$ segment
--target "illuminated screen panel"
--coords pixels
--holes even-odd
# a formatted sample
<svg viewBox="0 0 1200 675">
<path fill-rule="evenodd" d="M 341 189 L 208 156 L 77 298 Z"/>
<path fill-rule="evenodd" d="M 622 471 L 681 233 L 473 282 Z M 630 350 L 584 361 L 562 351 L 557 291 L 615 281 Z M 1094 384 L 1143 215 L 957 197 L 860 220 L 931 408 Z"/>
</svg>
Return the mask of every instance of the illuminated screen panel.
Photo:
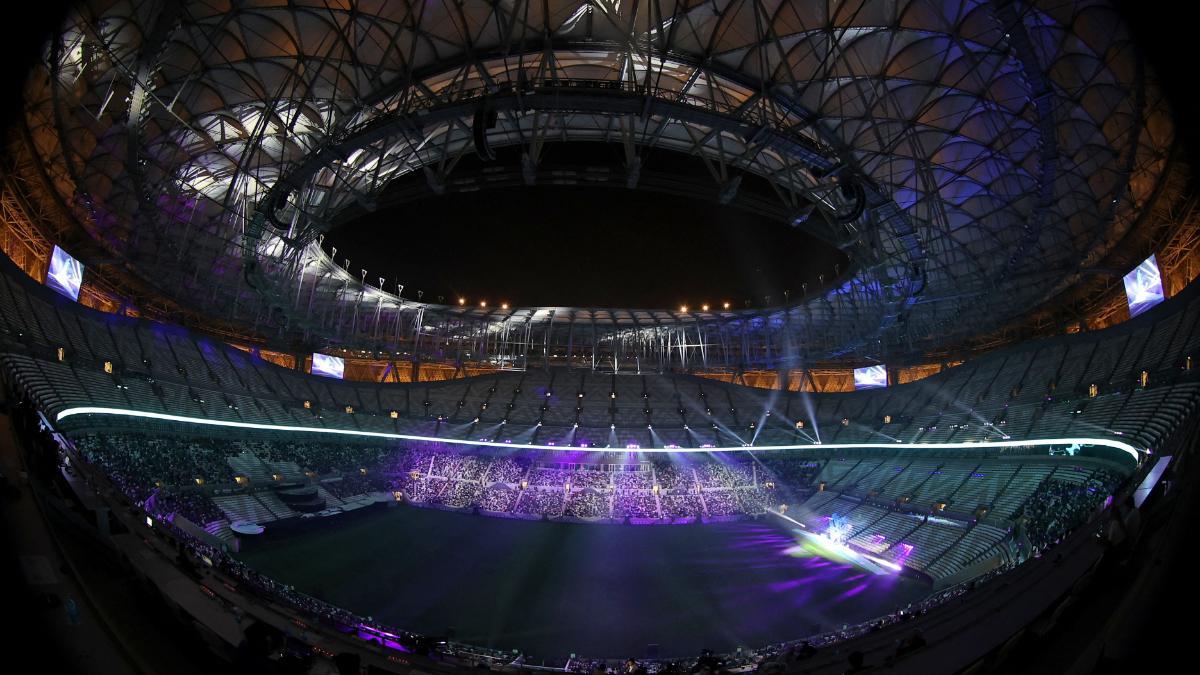
<svg viewBox="0 0 1200 675">
<path fill-rule="evenodd" d="M 338 379 L 342 379 L 344 374 L 344 361 L 342 358 L 318 353 L 312 353 L 312 362 L 311 373 L 315 375 L 321 375 Z"/>
<path fill-rule="evenodd" d="M 859 368 L 854 369 L 854 386 L 856 390 L 866 389 L 883 388 L 887 386 L 887 370 L 885 365 L 878 365 Z"/>
<path fill-rule="evenodd" d="M 79 262 L 56 245 L 53 249 L 50 263 L 45 280 L 46 285 L 63 295 L 77 301 L 82 281 L 84 266 Z"/>
<path fill-rule="evenodd" d="M 1124 284 L 1131 317 L 1135 317 L 1163 301 L 1165 297 L 1162 286 L 1161 274 L 1155 256 L 1152 255 L 1124 277 Z"/>
</svg>

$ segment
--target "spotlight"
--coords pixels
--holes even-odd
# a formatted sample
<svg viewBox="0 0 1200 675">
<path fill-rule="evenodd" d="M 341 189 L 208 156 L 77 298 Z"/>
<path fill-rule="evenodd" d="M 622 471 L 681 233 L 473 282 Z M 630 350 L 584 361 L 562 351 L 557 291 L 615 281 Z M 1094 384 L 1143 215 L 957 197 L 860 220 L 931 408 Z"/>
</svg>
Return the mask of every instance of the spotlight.
<svg viewBox="0 0 1200 675">
<path fill-rule="evenodd" d="M 480 307 L 482 308 L 486 308 L 487 306 L 487 305 L 486 301 L 481 301 L 480 303 Z"/>
<path fill-rule="evenodd" d="M 705 304 L 701 306 L 702 311 L 707 312 L 709 311 L 709 305 Z"/>
<path fill-rule="evenodd" d="M 688 307 L 686 305 L 682 305 L 680 308 L 681 313 L 682 312 L 686 312 L 688 311 Z"/>
<path fill-rule="evenodd" d="M 508 303 L 502 303 L 501 308 L 501 309 L 506 310 L 509 308 Z"/>
<path fill-rule="evenodd" d="M 465 305 L 466 300 L 464 299 L 466 298 L 459 298 L 459 305 L 461 306 Z"/>
<path fill-rule="evenodd" d="M 730 308 L 730 303 L 728 302 L 724 302 L 723 304 L 723 308 L 727 310 Z"/>
</svg>

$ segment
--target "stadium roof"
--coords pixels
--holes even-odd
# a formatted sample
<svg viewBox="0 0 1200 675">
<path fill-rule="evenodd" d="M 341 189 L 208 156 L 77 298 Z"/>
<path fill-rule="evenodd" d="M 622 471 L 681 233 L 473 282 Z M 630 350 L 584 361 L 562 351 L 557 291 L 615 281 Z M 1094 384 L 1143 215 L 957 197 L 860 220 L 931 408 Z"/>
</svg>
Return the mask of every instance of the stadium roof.
<svg viewBox="0 0 1200 675">
<path fill-rule="evenodd" d="M 1160 192 L 1175 135 L 1165 104 L 1117 12 L 1105 2 L 781 1 L 777 0 L 301 2 L 86 3 L 73 10 L 26 90 L 25 145 L 60 201 L 96 245 L 86 263 L 133 276 L 179 304 L 239 324 L 271 341 L 403 351 L 419 358 L 518 358 L 557 345 L 620 359 L 638 356 L 665 365 L 779 366 L 806 359 L 904 357 L 994 330 L 1064 296 L 1113 255 Z M 789 305 L 745 310 L 450 307 L 417 302 L 399 290 L 415 281 L 342 266 L 320 247 L 321 236 L 350 205 L 369 206 L 396 177 L 424 173 L 431 191 L 444 190 L 460 157 L 518 145 L 524 168 L 534 175 L 545 143 L 603 141 L 625 148 L 624 184 L 639 188 L 640 154 L 656 148 L 702 158 L 716 199 L 736 204 L 743 176 L 770 183 L 776 217 L 833 243 L 849 255 L 852 270 L 833 287 L 792 298 Z"/>
</svg>

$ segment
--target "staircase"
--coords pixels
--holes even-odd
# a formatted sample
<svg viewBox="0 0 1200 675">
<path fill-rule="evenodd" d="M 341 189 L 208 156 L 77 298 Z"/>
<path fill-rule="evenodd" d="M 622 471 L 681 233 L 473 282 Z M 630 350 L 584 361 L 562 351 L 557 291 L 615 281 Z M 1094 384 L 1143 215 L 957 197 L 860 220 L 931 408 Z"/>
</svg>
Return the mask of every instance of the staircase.
<svg viewBox="0 0 1200 675">
<path fill-rule="evenodd" d="M 211 535 L 220 540 L 229 548 L 234 548 L 236 536 L 230 528 L 230 521 L 225 519 L 220 519 L 207 524 L 202 528 Z"/>
</svg>

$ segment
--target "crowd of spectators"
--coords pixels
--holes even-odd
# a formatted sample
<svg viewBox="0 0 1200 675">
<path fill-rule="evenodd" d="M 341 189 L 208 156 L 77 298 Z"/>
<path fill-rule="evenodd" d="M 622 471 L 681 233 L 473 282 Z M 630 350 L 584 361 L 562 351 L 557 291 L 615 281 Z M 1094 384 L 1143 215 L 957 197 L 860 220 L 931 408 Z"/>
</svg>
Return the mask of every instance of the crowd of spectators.
<svg viewBox="0 0 1200 675">
<path fill-rule="evenodd" d="M 663 461 L 654 462 L 655 478 L 658 486 L 663 490 L 668 492 L 687 491 L 694 488 L 695 483 L 693 479 L 690 467 L 677 465 Z"/>
<path fill-rule="evenodd" d="M 651 490 L 643 489 L 641 490 L 617 490 L 614 495 L 613 509 L 612 516 L 616 518 L 661 518 L 656 495 Z"/>
<path fill-rule="evenodd" d="M 589 489 L 574 491 L 569 497 L 564 510 L 564 515 L 577 518 L 590 519 L 608 517 L 610 511 L 607 498 L 599 493 Z"/>
<path fill-rule="evenodd" d="M 727 516 L 748 513 L 743 510 L 744 504 L 739 498 L 739 493 L 744 490 L 725 489 L 723 490 L 712 490 L 704 493 L 704 499 L 706 510 L 710 516 Z"/>
<path fill-rule="evenodd" d="M 1061 480 L 1051 477 L 1043 481 L 1015 515 L 1015 519 L 1020 525 L 1034 550 L 1042 551 L 1059 542 L 1074 529 L 1088 520 L 1091 515 L 1097 511 L 1120 483 L 1120 479 L 1116 474 L 1099 469 L 1083 480 Z"/>
<path fill-rule="evenodd" d="M 545 487 L 556 487 L 561 489 L 570 482 L 573 474 L 571 471 L 551 468 L 539 467 L 531 470 L 528 474 L 527 483 L 532 486 Z"/>
<path fill-rule="evenodd" d="M 432 460 L 428 475 L 438 476 L 446 478 L 467 481 L 480 481 L 486 464 L 484 460 L 473 456 L 454 453 L 446 453 L 432 453 L 431 458 Z"/>
<path fill-rule="evenodd" d="M 653 477 L 650 471 L 639 470 L 637 471 L 617 471 L 612 474 L 612 480 L 615 490 L 622 491 L 650 490 L 653 486 Z"/>
<path fill-rule="evenodd" d="M 489 464 L 483 481 L 488 484 L 501 483 L 512 485 L 516 484 L 528 469 L 528 465 L 512 457 L 502 457 L 493 459 Z"/>
<path fill-rule="evenodd" d="M 340 500 L 378 490 L 400 491 L 410 504 L 554 518 L 592 519 L 671 519 L 759 516 L 781 496 L 774 495 L 775 484 L 806 487 L 820 474 L 821 462 L 810 459 L 764 456 L 760 465 L 683 457 L 678 460 L 658 459 L 637 464 L 579 465 L 556 463 L 540 464 L 536 454 L 492 455 L 457 451 L 450 446 L 384 447 L 317 442 L 283 441 L 176 439 L 125 434 L 81 437 L 75 444 L 88 460 L 101 466 L 132 500 L 140 504 L 154 495 L 161 511 L 174 510 L 204 524 L 219 513 L 205 498 L 196 478 L 206 483 L 230 483 L 235 474 L 227 460 L 248 453 L 266 463 L 287 464 L 320 474 L 323 487 Z M 1117 475 L 1100 470 L 1085 477 L 1066 475 L 1043 482 L 1017 515 L 1032 546 L 1039 551 L 1059 540 L 1098 507 L 1118 481 Z"/>
<path fill-rule="evenodd" d="M 739 488 L 752 486 L 754 482 L 753 470 L 749 465 L 720 462 L 705 462 L 696 467 L 697 481 L 707 487 Z"/>
<path fill-rule="evenodd" d="M 177 494 L 177 488 L 195 486 L 197 477 L 211 484 L 228 484 L 243 472 L 232 468 L 229 459 L 238 458 L 239 466 L 261 462 L 264 473 L 313 476 L 334 499 L 343 500 L 378 490 L 398 491 L 411 503 L 450 508 L 581 519 L 670 519 L 754 515 L 762 513 L 767 499 L 751 465 L 709 461 L 598 465 L 539 464 L 536 457 L 518 454 L 494 456 L 457 452 L 446 446 L 384 447 L 316 442 L 244 440 L 180 440 L 132 435 L 85 436 L 76 443 L 88 460 L 99 464 L 138 504 L 166 488 Z M 187 499 L 184 507 L 200 520 L 220 515 L 200 491 Z"/>
<path fill-rule="evenodd" d="M 134 435 L 92 434 L 76 438 L 75 445 L 88 462 L 103 467 L 107 475 L 136 503 L 143 503 L 158 487 L 195 485 L 197 479 L 210 482 L 232 481 L 233 473 L 225 458 L 238 454 L 241 450 L 219 442 Z"/>
<path fill-rule="evenodd" d="M 536 457 L 516 454 L 503 456 L 461 455 L 447 446 L 423 446 L 395 452 L 382 469 L 393 476 L 390 489 L 402 492 L 410 503 L 486 512 L 580 519 L 669 519 L 755 515 L 763 513 L 769 500 L 751 465 L 690 460 L 686 465 L 665 461 L 638 464 L 582 465 L 557 463 L 539 464 Z M 661 499 L 669 494 L 669 506 L 663 508 Z"/>
<path fill-rule="evenodd" d="M 447 506 L 455 508 L 465 508 L 478 505 L 479 500 L 483 491 L 483 487 L 478 482 L 462 480 L 463 481 L 454 481 L 447 491 L 443 498 L 443 503 Z"/>
<path fill-rule="evenodd" d="M 322 475 L 336 473 L 355 471 L 361 468 L 376 466 L 392 451 L 385 447 L 340 443 L 289 441 L 237 441 L 234 445 L 243 451 L 252 453 L 258 458 L 268 462 L 291 462 Z"/>
<path fill-rule="evenodd" d="M 171 519 L 176 515 L 182 515 L 195 524 L 202 526 L 223 519 L 224 515 L 213 503 L 209 498 L 197 489 L 160 489 L 152 494 L 144 503 L 145 510 Z"/>
<path fill-rule="evenodd" d="M 519 491 L 504 484 L 495 484 L 484 489 L 480 496 L 478 505 L 481 510 L 501 513 L 510 511 L 515 504 Z"/>
<path fill-rule="evenodd" d="M 564 491 L 560 489 L 540 489 L 531 488 L 523 491 L 515 505 L 514 512 L 522 514 L 552 517 L 562 515 Z"/>
<path fill-rule="evenodd" d="M 703 511 L 702 504 L 699 497 L 694 494 L 660 494 L 662 512 L 664 517 L 673 518 L 682 518 L 691 517 Z"/>
</svg>

